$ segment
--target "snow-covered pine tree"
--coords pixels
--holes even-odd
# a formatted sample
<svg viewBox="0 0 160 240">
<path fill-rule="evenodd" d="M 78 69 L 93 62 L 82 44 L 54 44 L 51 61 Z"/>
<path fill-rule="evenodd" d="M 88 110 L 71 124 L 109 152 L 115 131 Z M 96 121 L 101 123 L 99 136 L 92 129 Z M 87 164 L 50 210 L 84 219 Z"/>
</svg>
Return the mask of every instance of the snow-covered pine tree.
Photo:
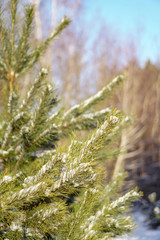
<svg viewBox="0 0 160 240">
<path fill-rule="evenodd" d="M 124 80 L 124 76 L 119 76 L 93 96 L 79 104 L 73 106 L 67 111 L 61 108 L 57 108 L 58 99 L 55 93 L 55 88 L 47 79 L 48 72 L 47 68 L 41 68 L 35 80 L 23 100 L 19 98 L 15 87 L 18 80 L 34 66 L 45 51 L 49 43 L 56 38 L 71 21 L 65 17 L 51 35 L 33 50 L 30 40 L 30 35 L 34 12 L 34 5 L 25 5 L 25 18 L 21 34 L 18 30 L 17 14 L 18 0 L 10 0 L 10 15 L 10 23 L 4 21 L 5 10 L 1 6 L 0 25 L 0 81 L 5 81 L 8 87 L 8 103 L 6 114 L 0 114 L 0 159 L 1 163 L 0 184 L 0 239 L 44 239 L 67 240 L 111 239 L 128 232 L 134 227 L 131 217 L 126 215 L 130 202 L 139 196 L 135 189 L 123 195 L 118 192 L 123 178 L 121 174 L 107 186 L 103 185 L 104 171 L 101 167 L 97 157 L 100 150 L 116 135 L 118 130 L 129 120 L 119 112 L 109 108 L 98 111 L 93 110 L 94 106 L 107 97 L 118 84 Z M 80 141 L 72 132 L 76 130 L 86 130 L 96 128 L 85 142 Z M 71 136 L 71 143 L 67 149 L 58 148 L 54 143 L 66 136 Z M 74 203 L 68 203 L 69 196 L 75 194 Z"/>
</svg>

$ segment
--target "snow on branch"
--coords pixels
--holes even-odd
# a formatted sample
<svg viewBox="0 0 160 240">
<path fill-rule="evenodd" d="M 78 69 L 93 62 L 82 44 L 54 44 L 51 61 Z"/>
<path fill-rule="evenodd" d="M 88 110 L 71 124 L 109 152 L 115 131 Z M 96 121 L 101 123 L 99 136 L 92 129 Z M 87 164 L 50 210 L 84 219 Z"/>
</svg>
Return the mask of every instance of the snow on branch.
<svg viewBox="0 0 160 240">
<path fill-rule="evenodd" d="M 64 115 L 63 120 L 67 120 L 65 119 L 73 115 L 79 115 L 88 110 L 91 106 L 95 105 L 106 98 L 111 92 L 112 94 L 112 90 L 123 81 L 126 79 L 123 75 L 120 75 L 115 78 L 101 90 L 91 97 L 87 99 L 83 102 L 79 104 L 75 105 L 68 110 Z"/>
</svg>

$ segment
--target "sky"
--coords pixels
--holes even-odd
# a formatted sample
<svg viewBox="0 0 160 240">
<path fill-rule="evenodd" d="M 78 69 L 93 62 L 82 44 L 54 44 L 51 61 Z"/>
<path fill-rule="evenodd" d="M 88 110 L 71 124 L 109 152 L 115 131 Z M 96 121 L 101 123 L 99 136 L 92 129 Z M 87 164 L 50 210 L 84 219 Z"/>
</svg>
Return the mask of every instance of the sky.
<svg viewBox="0 0 160 240">
<path fill-rule="evenodd" d="M 86 14 L 86 19 L 97 22 L 103 19 L 104 22 L 113 28 L 117 33 L 121 32 L 121 37 L 125 37 L 130 36 L 135 39 L 139 46 L 138 50 L 140 61 L 142 64 L 149 59 L 153 62 L 157 62 L 159 60 L 160 50 L 160 0 L 85 0 Z"/>
</svg>

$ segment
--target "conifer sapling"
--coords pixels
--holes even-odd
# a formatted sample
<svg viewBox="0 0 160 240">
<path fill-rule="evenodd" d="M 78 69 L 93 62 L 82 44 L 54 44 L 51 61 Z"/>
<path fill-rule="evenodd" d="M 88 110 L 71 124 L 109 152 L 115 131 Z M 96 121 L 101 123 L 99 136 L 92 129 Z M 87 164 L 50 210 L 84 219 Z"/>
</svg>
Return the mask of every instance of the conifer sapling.
<svg viewBox="0 0 160 240">
<path fill-rule="evenodd" d="M 25 5 L 25 17 L 21 34 L 18 30 L 17 12 L 19 0 L 9 0 L 10 25 L 6 24 L 4 17 L 5 12 L 1 5 L 0 20 L 0 81 L 4 81 L 8 87 L 8 103 L 5 115 L 3 105 L 0 109 L 1 113 L 0 122 L 0 160 L 1 164 L 0 183 L 0 239 L 54 239 L 58 240 L 93 239 L 111 239 L 130 231 L 134 225 L 130 216 L 126 214 L 131 201 L 136 199 L 139 195 L 134 189 L 123 195 L 116 190 L 121 186 L 123 178 L 122 173 L 113 181 L 105 186 L 103 182 L 104 172 L 97 157 L 99 152 L 117 133 L 120 128 L 127 122 L 128 118 L 116 110 L 109 108 L 94 112 L 94 106 L 106 98 L 118 84 L 124 80 L 123 76 L 118 76 L 96 94 L 79 104 L 73 106 L 67 110 L 56 107 L 59 101 L 54 86 L 47 78 L 48 70 L 42 67 L 29 90 L 26 92 L 26 96 L 21 100 L 16 87 L 17 81 L 37 63 L 41 55 L 44 54 L 49 43 L 57 38 L 62 31 L 69 25 L 70 21 L 66 16 L 51 35 L 34 49 L 32 48 L 31 35 L 31 30 L 34 14 L 34 5 Z M 90 130 L 95 129 L 85 142 L 80 141 L 72 131 Z M 57 147 L 55 142 L 67 136 L 72 137 L 68 148 Z M 73 202 L 69 203 L 68 198 L 74 194 Z"/>
</svg>

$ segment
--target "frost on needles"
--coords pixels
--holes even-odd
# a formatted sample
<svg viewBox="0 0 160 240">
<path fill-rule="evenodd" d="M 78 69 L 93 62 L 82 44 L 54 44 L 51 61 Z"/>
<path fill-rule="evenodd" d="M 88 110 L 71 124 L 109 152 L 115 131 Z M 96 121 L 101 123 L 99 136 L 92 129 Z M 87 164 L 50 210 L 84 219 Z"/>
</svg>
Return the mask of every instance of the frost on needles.
<svg viewBox="0 0 160 240">
<path fill-rule="evenodd" d="M 23 99 L 19 98 L 19 94 L 16 89 L 17 81 L 37 63 L 40 57 L 46 50 L 49 43 L 57 38 L 64 28 L 68 26 L 70 20 L 65 17 L 52 34 L 34 49 L 30 45 L 30 36 L 34 13 L 34 5 L 25 5 L 25 19 L 21 34 L 17 31 L 19 22 L 17 20 L 17 7 L 24 1 L 10 0 L 10 9 L 4 10 L 1 5 L 0 26 L 0 81 L 4 81 L 8 89 L 5 94 L 8 100 L 7 108 L 4 100 L 4 105 L 0 106 L 0 164 L 1 169 L 0 178 L 0 239 L 31 239 L 82 240 L 113 239 L 130 231 L 134 226 L 131 217 L 126 214 L 131 202 L 139 196 L 135 189 L 123 195 L 118 192 L 123 180 L 123 174 L 119 174 L 115 180 L 106 185 L 103 185 L 104 171 L 97 156 L 104 146 L 108 144 L 129 119 L 119 111 L 109 108 L 95 111 L 94 107 L 108 96 L 118 84 L 124 80 L 124 76 L 119 75 L 95 95 L 67 110 L 57 108 L 58 98 L 53 84 L 47 79 L 48 69 L 42 67 L 34 80 L 32 85 Z M 73 132 L 90 129 L 95 129 L 85 142 L 80 141 Z M 56 147 L 58 141 L 65 137 L 71 138 L 68 148 L 64 149 Z M 4 17 L 5 11 L 10 11 L 10 27 L 6 28 Z M 70 196 L 74 196 L 72 203 L 69 202 Z"/>
</svg>

